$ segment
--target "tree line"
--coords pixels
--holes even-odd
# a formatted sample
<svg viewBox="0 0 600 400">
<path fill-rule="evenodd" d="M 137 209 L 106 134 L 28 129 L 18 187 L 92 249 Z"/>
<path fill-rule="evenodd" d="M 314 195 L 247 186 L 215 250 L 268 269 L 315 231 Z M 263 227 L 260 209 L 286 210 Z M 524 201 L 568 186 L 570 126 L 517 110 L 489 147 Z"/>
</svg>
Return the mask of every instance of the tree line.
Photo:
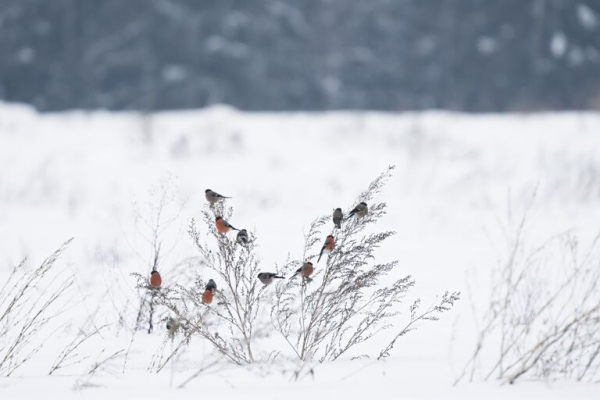
<svg viewBox="0 0 600 400">
<path fill-rule="evenodd" d="M 341 109 L 414 110 L 434 108 L 478 112 L 560 109 L 598 109 L 600 101 L 600 3 L 592 0 L 502 0 L 374 0 L 350 3 L 342 0 L 266 0 L 258 2 L 238 2 L 230 0 L 106 0 L 102 1 L 58 0 L 2 0 L 0 10 L 0 100 L 28 103 L 43 111 L 71 109 L 152 110 L 202 107 L 221 102 L 246 110 L 320 110 Z"/>
</svg>

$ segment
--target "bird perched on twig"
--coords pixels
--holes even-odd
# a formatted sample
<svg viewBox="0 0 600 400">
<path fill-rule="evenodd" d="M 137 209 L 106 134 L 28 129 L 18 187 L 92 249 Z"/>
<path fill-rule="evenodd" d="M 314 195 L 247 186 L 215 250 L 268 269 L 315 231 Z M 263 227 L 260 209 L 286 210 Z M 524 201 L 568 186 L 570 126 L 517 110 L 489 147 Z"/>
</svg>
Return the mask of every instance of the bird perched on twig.
<svg viewBox="0 0 600 400">
<path fill-rule="evenodd" d="M 176 334 L 180 327 L 180 323 L 178 319 L 174 317 L 169 317 L 167 320 L 166 328 L 168 332 L 168 335 L 171 339 Z"/>
<path fill-rule="evenodd" d="M 258 278 L 263 284 L 268 286 L 272 284 L 275 278 L 279 279 L 283 279 L 285 278 L 274 273 L 262 272 L 258 274 Z"/>
<path fill-rule="evenodd" d="M 248 234 L 246 229 L 243 229 L 239 231 L 236 237 L 236 242 L 243 245 L 247 244 L 249 240 Z"/>
<path fill-rule="evenodd" d="M 335 241 L 333 236 L 329 235 L 326 239 L 324 244 L 322 248 L 318 259 L 317 262 L 319 262 L 323 254 L 330 254 L 333 249 L 335 245 Z"/>
<path fill-rule="evenodd" d="M 220 233 L 226 233 L 230 231 L 231 229 L 240 231 L 238 229 L 234 227 L 226 221 L 221 217 L 217 216 L 215 220 L 215 225 L 217 229 Z"/>
<path fill-rule="evenodd" d="M 336 208 L 333 213 L 332 217 L 334 225 L 336 228 L 341 229 L 341 223 L 343 219 L 343 213 L 341 208 Z"/>
<path fill-rule="evenodd" d="M 158 288 L 160 287 L 162 283 L 162 279 L 160 273 L 155 269 L 153 269 L 151 273 L 150 280 L 150 286 L 153 288 Z"/>
<path fill-rule="evenodd" d="M 205 290 L 202 297 L 202 302 L 205 304 L 211 304 L 213 300 L 214 291 L 217 289 L 217 285 L 213 279 L 210 279 L 205 287 Z"/>
<path fill-rule="evenodd" d="M 368 213 L 368 207 L 366 203 L 365 202 L 361 202 L 349 213 L 349 217 L 353 216 L 355 214 L 360 218 L 365 217 Z"/>
<path fill-rule="evenodd" d="M 218 202 L 229 198 L 211 190 L 212 189 L 206 189 L 205 192 L 205 196 L 207 201 L 212 205 L 213 205 Z"/>
<path fill-rule="evenodd" d="M 313 264 L 310 262 L 305 262 L 294 274 L 291 278 L 293 278 L 297 275 L 299 274 L 304 278 L 308 280 L 310 280 L 309 276 L 313 273 Z"/>
</svg>

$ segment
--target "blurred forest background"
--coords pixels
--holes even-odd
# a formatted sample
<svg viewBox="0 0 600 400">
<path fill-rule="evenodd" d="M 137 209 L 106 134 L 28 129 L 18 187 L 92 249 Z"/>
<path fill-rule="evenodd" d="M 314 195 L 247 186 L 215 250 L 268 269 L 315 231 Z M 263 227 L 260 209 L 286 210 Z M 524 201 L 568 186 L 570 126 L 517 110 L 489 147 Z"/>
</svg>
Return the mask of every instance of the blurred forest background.
<svg viewBox="0 0 600 400">
<path fill-rule="evenodd" d="M 28 103 L 43 111 L 72 109 L 151 110 L 194 108 L 222 102 L 246 110 L 319 110 L 342 109 L 413 110 L 436 108 L 476 112 L 572 109 L 600 109 L 600 0 L 273 0 L 251 1 L 209 0 L 0 0 L 0 100 Z"/>
</svg>

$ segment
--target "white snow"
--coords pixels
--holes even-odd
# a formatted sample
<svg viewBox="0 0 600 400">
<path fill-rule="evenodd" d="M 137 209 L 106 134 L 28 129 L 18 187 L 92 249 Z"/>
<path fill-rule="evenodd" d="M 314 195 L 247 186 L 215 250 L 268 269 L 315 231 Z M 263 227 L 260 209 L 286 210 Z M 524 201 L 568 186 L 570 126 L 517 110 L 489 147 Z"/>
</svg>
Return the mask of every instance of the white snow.
<svg viewBox="0 0 600 400">
<path fill-rule="evenodd" d="M 381 398 L 598 398 L 598 385 L 569 382 L 521 382 L 507 387 L 493 381 L 451 385 L 474 346 L 472 303 L 481 312 L 487 300 L 489 272 L 504 254 L 503 227 L 510 227 L 538 188 L 528 232 L 530 241 L 540 243 L 554 234 L 571 230 L 586 244 L 599 230 L 600 206 L 600 113 L 469 115 L 444 112 L 404 113 L 343 112 L 321 113 L 244 113 L 222 105 L 199 111 L 165 112 L 154 115 L 78 111 L 42 115 L 23 105 L 0 104 L 0 279 L 5 280 L 12 268 L 27 255 L 29 268 L 37 265 L 71 236 L 76 239 L 59 263 L 76 274 L 77 284 L 73 309 L 66 314 L 69 323 L 47 341 L 42 352 L 9 378 L 0 378 L 0 399 L 141 398 L 196 398 L 207 396 L 222 398 L 359 398 L 366 395 Z M 418 283 L 405 303 L 419 296 L 426 304 L 445 290 L 461 290 L 464 296 L 452 312 L 401 339 L 388 360 L 382 362 L 345 360 L 316 367 L 315 375 L 296 383 L 279 367 L 265 364 L 246 369 L 230 366 L 198 377 L 181 390 L 176 388 L 202 364 L 209 347 L 197 342 L 173 365 L 157 374 L 146 371 L 166 335 L 160 326 L 153 334 L 136 333 L 124 373 L 122 357 L 90 378 L 86 374 L 92 362 L 129 346 L 131 336 L 116 321 L 119 311 L 135 313 L 138 299 L 129 272 L 147 273 L 150 251 L 134 222 L 134 209 L 145 210 L 150 188 L 170 176 L 179 189 L 170 213 L 186 202 L 178 221 L 166 232 L 166 244 L 171 250 L 160 263 L 165 284 L 184 278 L 170 275 L 180 261 L 198 256 L 185 231 L 187 223 L 205 207 L 203 189 L 210 188 L 233 198 L 228 202 L 236 209 L 232 224 L 258 235 L 265 270 L 271 270 L 288 256 L 300 257 L 303 235 L 313 218 L 351 201 L 380 173 L 393 164 L 397 166 L 394 177 L 377 199 L 388 202 L 389 212 L 380 227 L 398 232 L 381 250 L 380 258 L 401 261 L 394 277 L 412 274 Z M 102 336 L 80 352 L 92 358 L 47 377 L 51 363 L 89 315 L 99 324 L 110 324 Z M 384 339 L 360 349 L 358 354 L 384 346 Z M 472 297 L 467 293 L 466 281 L 474 282 Z"/>
</svg>

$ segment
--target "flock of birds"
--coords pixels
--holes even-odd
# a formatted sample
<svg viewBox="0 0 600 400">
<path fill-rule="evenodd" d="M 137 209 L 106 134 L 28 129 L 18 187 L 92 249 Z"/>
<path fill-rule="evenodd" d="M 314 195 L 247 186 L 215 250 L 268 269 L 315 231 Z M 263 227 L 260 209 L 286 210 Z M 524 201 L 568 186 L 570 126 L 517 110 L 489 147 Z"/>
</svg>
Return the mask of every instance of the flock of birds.
<svg viewBox="0 0 600 400">
<path fill-rule="evenodd" d="M 222 234 L 226 234 L 232 230 L 238 231 L 235 241 L 241 245 L 246 245 L 249 240 L 247 229 L 238 229 L 234 227 L 220 216 L 216 216 L 215 221 L 215 226 L 218 232 Z M 300 275 L 304 280 L 311 281 L 310 277 L 314 270 L 313 263 L 309 261 L 305 261 L 301 267 L 295 272 L 291 278 Z M 202 297 L 203 304 L 211 304 L 213 300 L 213 296 L 217 286 L 213 279 L 209 279 Z M 334 249 L 335 243 L 334 235 L 328 235 L 322 248 L 317 261 L 317 264 L 323 255 L 328 255 Z M 206 188 L 205 193 L 206 199 L 212 207 L 219 202 L 229 198 L 211 190 Z M 275 279 L 285 279 L 285 277 L 269 272 L 260 272 L 257 277 L 264 285 L 271 285 Z M 349 218 L 355 215 L 359 218 L 365 217 L 368 213 L 368 205 L 364 202 L 360 202 L 348 215 Z M 154 268 L 150 276 L 150 286 L 155 289 L 161 288 L 162 280 L 160 273 Z M 344 215 L 341 208 L 336 208 L 333 212 L 332 217 L 333 223 L 336 228 L 341 229 L 341 224 L 344 218 Z"/>
</svg>

